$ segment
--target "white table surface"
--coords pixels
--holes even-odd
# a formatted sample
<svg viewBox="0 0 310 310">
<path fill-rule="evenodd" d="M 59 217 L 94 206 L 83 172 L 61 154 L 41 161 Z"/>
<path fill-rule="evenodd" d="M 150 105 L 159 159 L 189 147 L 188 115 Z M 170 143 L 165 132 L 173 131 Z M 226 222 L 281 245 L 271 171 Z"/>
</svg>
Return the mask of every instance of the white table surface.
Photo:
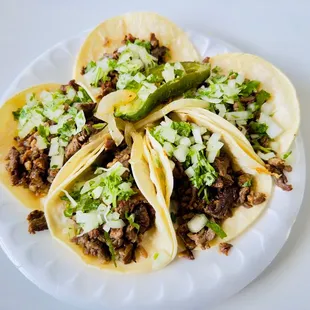
<svg viewBox="0 0 310 310">
<path fill-rule="evenodd" d="M 128 0 L 124 1 L 60 0 L 47 1 L 39 0 L 1 0 L 0 5 L 0 69 L 0 93 L 4 92 L 16 75 L 33 59 L 49 47 L 60 41 L 92 27 L 107 17 L 133 10 L 156 11 L 172 19 L 181 26 L 216 36 L 239 47 L 246 52 L 255 53 L 274 63 L 288 75 L 296 86 L 300 100 L 303 120 L 302 130 L 306 145 L 306 152 L 310 154 L 309 136 L 310 132 L 310 122 L 305 119 L 310 116 L 310 1 L 248 1 L 221 1 L 217 0 L 209 1 L 160 1 L 140 1 Z M 269 310 L 274 309 L 289 310 L 293 309 L 302 310 L 310 309 L 309 279 L 310 275 L 310 210 L 308 206 L 310 199 L 309 190 L 305 194 L 303 206 L 286 244 L 280 253 L 261 276 L 238 294 L 228 300 L 222 302 L 212 310 L 244 309 L 249 310 Z M 20 309 L 71 310 L 77 309 L 57 301 L 41 291 L 20 273 L 0 249 L 0 310 Z"/>
</svg>

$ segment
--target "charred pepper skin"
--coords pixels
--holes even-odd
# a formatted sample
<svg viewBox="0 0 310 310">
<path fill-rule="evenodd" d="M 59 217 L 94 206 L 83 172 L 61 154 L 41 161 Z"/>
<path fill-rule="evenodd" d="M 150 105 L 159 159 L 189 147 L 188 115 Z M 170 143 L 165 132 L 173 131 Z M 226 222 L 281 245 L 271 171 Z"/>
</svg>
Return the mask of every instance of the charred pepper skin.
<svg viewBox="0 0 310 310">
<path fill-rule="evenodd" d="M 115 117 L 118 117 L 124 120 L 135 122 L 140 120 L 152 111 L 156 106 L 169 100 L 181 96 L 185 92 L 189 90 L 197 87 L 203 83 L 210 75 L 210 64 L 206 63 L 192 62 L 180 62 L 185 70 L 185 74 L 181 77 L 175 79 L 166 83 L 161 86 L 159 86 L 157 90 L 148 96 L 148 98 L 144 101 L 139 102 L 135 101 L 129 106 L 129 110 L 125 111 L 118 107 L 115 112 Z M 152 74 L 160 78 L 161 74 L 164 69 L 164 64 L 148 71 L 149 74 Z"/>
</svg>

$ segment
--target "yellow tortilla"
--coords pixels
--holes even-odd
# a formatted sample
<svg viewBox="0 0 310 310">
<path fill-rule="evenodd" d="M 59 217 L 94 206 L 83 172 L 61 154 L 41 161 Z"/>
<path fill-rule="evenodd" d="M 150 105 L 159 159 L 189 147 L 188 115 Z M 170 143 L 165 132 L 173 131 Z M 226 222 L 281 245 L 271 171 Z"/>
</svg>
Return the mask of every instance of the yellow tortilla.
<svg viewBox="0 0 310 310">
<path fill-rule="evenodd" d="M 265 168 L 243 150 L 233 136 L 225 132 L 220 126 L 220 124 L 216 124 L 207 120 L 203 117 L 199 117 L 198 115 L 191 113 L 191 109 L 181 112 L 182 102 L 186 107 L 188 104 L 188 100 L 178 100 L 178 103 L 172 103 L 180 109 L 172 110 L 166 105 L 166 111 L 174 112 L 182 121 L 189 121 L 206 128 L 211 132 L 220 133 L 221 135 L 221 140 L 224 144 L 224 148 L 227 153 L 229 153 L 233 161 L 234 168 L 237 170 L 241 170 L 252 175 L 253 177 L 254 190 L 257 192 L 264 193 L 267 198 L 265 202 L 259 205 L 256 205 L 249 209 L 241 206 L 235 209 L 232 217 L 225 220 L 222 226 L 227 235 L 226 239 L 215 238 L 210 245 L 214 246 L 222 242 L 227 242 L 232 240 L 241 234 L 252 224 L 256 221 L 268 205 L 268 201 L 271 196 L 273 187 L 272 184 L 272 179 Z M 165 154 L 164 150 L 150 134 L 146 134 L 151 146 L 158 154 L 162 162 L 162 166 L 165 170 L 166 180 L 166 190 L 170 193 L 173 187 L 173 170 L 170 165 L 168 156 Z M 162 185 L 162 180 L 157 179 L 158 186 Z M 167 208 L 169 209 L 170 200 L 167 203 Z M 151 114 L 149 117 L 154 121 L 155 121 Z M 195 105 L 195 100 L 193 100 L 193 105 Z"/>
<path fill-rule="evenodd" d="M 98 94 L 94 88 L 89 85 L 81 73 L 82 68 L 87 65 L 90 61 L 96 61 L 102 57 L 104 53 L 112 53 L 122 45 L 121 41 L 124 39 L 125 35 L 130 34 L 142 40 L 150 40 L 150 33 L 154 33 L 161 44 L 169 48 L 170 62 L 181 61 L 199 61 L 201 58 L 185 32 L 169 20 L 155 13 L 141 12 L 134 12 L 111 18 L 98 25 L 87 37 L 78 55 L 73 74 L 74 79 L 86 89 L 94 100 Z"/>
<path fill-rule="evenodd" d="M 244 74 L 245 78 L 261 81 L 261 88 L 265 90 L 271 94 L 271 98 L 268 101 L 268 105 L 272 105 L 274 114 L 273 113 L 272 119 L 284 130 L 282 134 L 276 137 L 275 141 L 279 143 L 278 155 L 282 155 L 288 151 L 298 131 L 300 123 L 300 110 L 298 98 L 294 87 L 289 79 L 284 73 L 267 61 L 255 55 L 240 53 L 232 53 L 211 57 L 210 62 L 212 67 L 218 66 L 223 69 L 223 73 L 228 74 L 231 70 Z M 229 132 L 234 136 L 244 140 L 246 144 L 246 138 L 242 135 L 236 134 L 236 130 L 233 130 L 229 123 L 225 120 L 220 121 L 216 120 L 222 128 Z M 214 115 L 214 119 L 217 119 Z"/>
<path fill-rule="evenodd" d="M 148 258 L 138 257 L 136 263 L 131 263 L 126 265 L 118 261 L 116 268 L 112 262 L 106 263 L 102 263 L 95 257 L 83 254 L 82 248 L 70 241 L 68 235 L 64 230 L 66 227 L 66 219 L 63 214 L 64 205 L 60 198 L 62 189 L 68 190 L 78 178 L 86 172 L 89 167 L 96 159 L 99 154 L 105 150 L 102 144 L 99 151 L 95 151 L 87 158 L 87 162 L 84 167 L 65 181 L 47 200 L 45 206 L 45 214 L 50 232 L 54 238 L 64 246 L 76 253 L 84 262 L 90 266 L 113 272 L 124 273 L 141 273 L 161 269 L 173 260 L 177 251 L 177 243 L 170 219 L 170 215 L 167 209 L 161 206 L 156 196 L 156 189 L 150 178 L 150 168 L 144 156 L 143 138 L 138 134 L 133 133 L 133 141 L 131 157 L 131 167 L 134 179 L 141 192 L 148 201 L 153 207 L 156 213 L 155 227 L 144 234 L 142 245 L 148 254 Z M 155 260 L 154 255 L 158 257 Z M 83 148 L 80 152 L 84 152 Z"/>
<path fill-rule="evenodd" d="M 46 197 L 37 196 L 27 188 L 20 186 L 12 186 L 9 174 L 5 167 L 7 162 L 5 159 L 11 147 L 17 145 L 13 137 L 17 136 L 18 128 L 17 130 L 18 122 L 14 120 L 12 113 L 25 105 L 26 99 L 26 95 L 33 92 L 38 99 L 40 94 L 43 90 L 50 91 L 55 91 L 60 88 L 61 84 L 42 84 L 27 89 L 17 94 L 5 102 L 0 109 L 1 118 L 0 127 L 0 181 L 8 191 L 24 205 L 31 209 L 42 209 Z M 80 153 L 78 152 L 67 161 L 57 175 L 50 189 L 51 192 L 70 175 L 75 169 L 79 169 L 83 164 L 86 154 L 93 151 L 101 142 L 101 138 L 105 131 L 103 131 L 90 139 L 90 143 L 84 147 L 86 153 Z"/>
</svg>

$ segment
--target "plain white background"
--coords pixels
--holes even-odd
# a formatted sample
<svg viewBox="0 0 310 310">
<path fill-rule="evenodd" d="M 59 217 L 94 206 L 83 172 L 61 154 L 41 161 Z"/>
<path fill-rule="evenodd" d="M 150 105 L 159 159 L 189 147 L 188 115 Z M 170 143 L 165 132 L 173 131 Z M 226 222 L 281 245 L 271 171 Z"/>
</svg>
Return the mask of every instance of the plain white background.
<svg viewBox="0 0 310 310">
<path fill-rule="evenodd" d="M 310 1 L 252 1 L 248 0 L 222 1 L 180 1 L 135 1 L 55 0 L 51 1 L 37 0 L 1 0 L 0 5 L 0 93 L 4 92 L 14 78 L 28 63 L 45 50 L 59 41 L 70 37 L 94 26 L 105 18 L 125 12 L 139 10 L 155 11 L 170 18 L 183 27 L 202 32 L 222 39 L 248 52 L 257 54 L 272 62 L 284 71 L 291 79 L 295 85 L 300 99 L 303 123 L 301 128 L 305 141 L 307 154 L 310 154 L 310 145 L 309 140 L 310 124 L 307 118 L 310 114 Z M 310 276 L 310 211 L 308 205 L 310 198 L 309 191 L 306 191 L 303 206 L 286 245 L 262 275 L 237 295 L 221 303 L 212 310 L 256 310 L 290 309 L 305 310 L 310 308 L 309 280 Z M 42 292 L 25 278 L 13 265 L 0 249 L 0 310 L 20 309 L 71 310 L 75 309 L 56 300 Z M 205 309 L 202 303 L 201 309 Z"/>
</svg>

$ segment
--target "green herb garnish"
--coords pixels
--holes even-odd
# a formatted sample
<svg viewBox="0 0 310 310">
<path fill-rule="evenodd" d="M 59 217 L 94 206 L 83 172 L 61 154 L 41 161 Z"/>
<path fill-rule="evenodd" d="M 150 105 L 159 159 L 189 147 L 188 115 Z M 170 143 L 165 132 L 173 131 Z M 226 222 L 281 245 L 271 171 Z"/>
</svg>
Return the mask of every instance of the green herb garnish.
<svg viewBox="0 0 310 310">
<path fill-rule="evenodd" d="M 20 115 L 21 111 L 21 108 L 17 109 L 17 110 L 12 112 L 14 119 L 15 120 L 19 120 Z"/>
<path fill-rule="evenodd" d="M 115 267 L 117 267 L 116 259 L 115 250 L 113 246 L 112 241 L 110 237 L 108 232 L 104 231 L 104 236 L 107 246 L 108 244 L 109 251 L 111 255 L 111 259 L 113 262 Z"/>
<path fill-rule="evenodd" d="M 243 187 L 251 187 L 252 185 L 252 180 L 249 180 L 245 182 L 242 186 Z"/>
<path fill-rule="evenodd" d="M 213 221 L 208 221 L 206 225 L 206 226 L 214 231 L 214 233 L 222 239 L 223 239 L 228 236 L 227 235 L 223 229 L 216 223 Z"/>
<path fill-rule="evenodd" d="M 292 151 L 290 151 L 288 152 L 283 155 L 283 159 L 286 160 L 292 153 Z"/>
<path fill-rule="evenodd" d="M 137 229 L 138 231 L 140 230 L 140 226 L 139 224 L 134 222 L 135 218 L 135 215 L 133 213 L 130 215 L 129 216 L 127 210 L 125 213 L 125 217 L 128 221 L 130 225 Z"/>
<path fill-rule="evenodd" d="M 92 125 L 93 128 L 99 130 L 104 128 L 108 125 L 105 123 L 100 123 Z"/>
</svg>

